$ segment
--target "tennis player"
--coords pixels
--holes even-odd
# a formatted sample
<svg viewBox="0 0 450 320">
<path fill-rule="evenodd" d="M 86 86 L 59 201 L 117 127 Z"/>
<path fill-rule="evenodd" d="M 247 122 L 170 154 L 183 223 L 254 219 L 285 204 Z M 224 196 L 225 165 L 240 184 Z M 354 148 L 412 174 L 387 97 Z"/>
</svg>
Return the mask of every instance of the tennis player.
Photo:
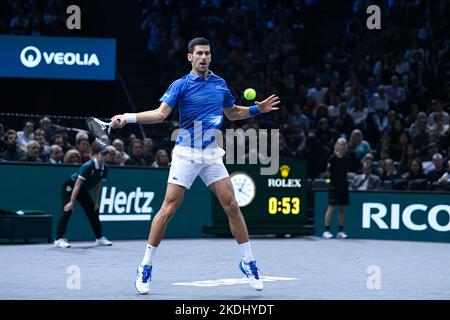
<svg viewBox="0 0 450 320">
<path fill-rule="evenodd" d="M 63 207 L 63 212 L 58 223 L 56 239 L 53 245 L 58 248 L 67 248 L 71 246 L 67 239 L 63 238 L 71 215 L 75 201 L 78 201 L 83 209 L 89 221 L 96 238 L 95 244 L 99 246 L 111 246 L 112 242 L 102 235 L 101 225 L 99 220 L 98 201 L 97 201 L 99 194 L 102 180 L 106 180 L 108 168 L 104 163 L 109 151 L 105 145 L 93 146 L 93 154 L 92 159 L 83 164 L 80 168 L 65 181 L 61 188 L 61 195 Z M 93 199 L 88 191 L 95 188 L 95 198 Z"/>
<path fill-rule="evenodd" d="M 223 113 L 231 120 L 240 120 L 271 111 L 275 105 L 280 103 L 279 98 L 273 95 L 251 107 L 235 106 L 235 100 L 223 79 L 208 69 L 211 62 L 211 54 L 209 41 L 204 38 L 195 38 L 189 42 L 187 57 L 192 66 L 191 72 L 171 84 L 160 100 L 161 104 L 158 109 L 137 113 L 128 113 L 121 115 L 117 115 L 112 118 L 113 128 L 121 128 L 128 123 L 148 124 L 162 122 L 167 118 L 174 108 L 178 106 L 180 117 L 180 129 L 174 149 L 165 198 L 159 211 L 153 219 L 147 245 L 143 259 L 138 267 L 135 287 L 139 294 L 148 294 L 151 277 L 154 256 L 163 237 L 168 223 L 182 202 L 186 189 L 190 188 L 195 178 L 199 175 L 203 181 L 216 195 L 228 217 L 231 232 L 239 246 L 242 257 L 239 267 L 249 280 L 250 285 L 257 290 L 263 290 L 263 283 L 252 252 L 245 220 L 235 199 L 233 188 L 227 171 L 223 163 L 222 158 L 225 153 L 217 144 L 214 139 L 202 139 L 213 130 L 219 130 L 223 122 Z M 116 121 L 120 118 L 120 126 Z"/>
</svg>

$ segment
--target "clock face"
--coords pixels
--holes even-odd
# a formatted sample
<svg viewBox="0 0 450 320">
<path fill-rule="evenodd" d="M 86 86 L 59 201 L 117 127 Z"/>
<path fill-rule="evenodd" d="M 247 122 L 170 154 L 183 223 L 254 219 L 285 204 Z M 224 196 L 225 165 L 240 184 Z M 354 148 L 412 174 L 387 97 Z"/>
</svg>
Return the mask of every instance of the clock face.
<svg viewBox="0 0 450 320">
<path fill-rule="evenodd" d="M 233 173 L 230 177 L 234 190 L 235 197 L 239 207 L 244 207 L 250 204 L 253 200 L 255 196 L 256 192 L 256 187 L 254 182 L 252 178 L 248 174 L 240 172 L 236 172 L 238 173 Z"/>
</svg>

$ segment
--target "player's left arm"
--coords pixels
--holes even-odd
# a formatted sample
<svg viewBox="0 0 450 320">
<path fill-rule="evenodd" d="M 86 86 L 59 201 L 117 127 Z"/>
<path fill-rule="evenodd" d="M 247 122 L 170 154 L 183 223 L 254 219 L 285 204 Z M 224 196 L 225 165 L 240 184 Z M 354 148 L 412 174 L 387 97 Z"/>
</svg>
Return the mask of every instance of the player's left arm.
<svg viewBox="0 0 450 320">
<path fill-rule="evenodd" d="M 236 120 L 240 120 L 252 117 L 262 113 L 266 113 L 274 110 L 278 110 L 278 107 L 274 107 L 280 103 L 279 97 L 275 95 L 272 95 L 267 98 L 261 102 L 255 100 L 255 106 L 249 107 L 233 105 L 233 107 L 224 109 L 224 112 L 227 118 L 232 121 Z"/>
</svg>

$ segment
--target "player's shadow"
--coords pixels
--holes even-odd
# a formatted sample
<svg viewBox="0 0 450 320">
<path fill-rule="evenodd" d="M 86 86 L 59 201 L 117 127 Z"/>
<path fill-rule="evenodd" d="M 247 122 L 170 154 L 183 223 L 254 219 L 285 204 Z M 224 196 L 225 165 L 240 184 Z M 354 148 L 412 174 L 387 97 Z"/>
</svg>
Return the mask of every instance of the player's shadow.
<svg viewBox="0 0 450 320">
<path fill-rule="evenodd" d="M 76 246 L 72 246 L 69 248 L 67 249 L 72 250 L 81 250 L 92 249 L 96 249 L 100 248 L 100 247 L 94 244 L 90 245 L 84 245 Z"/>
</svg>

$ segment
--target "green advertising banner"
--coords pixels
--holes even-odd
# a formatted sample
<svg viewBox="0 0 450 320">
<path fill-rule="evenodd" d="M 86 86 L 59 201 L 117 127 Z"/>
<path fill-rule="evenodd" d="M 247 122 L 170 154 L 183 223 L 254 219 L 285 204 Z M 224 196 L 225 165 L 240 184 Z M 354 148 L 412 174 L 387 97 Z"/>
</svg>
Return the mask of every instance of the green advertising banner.
<svg viewBox="0 0 450 320">
<path fill-rule="evenodd" d="M 307 204 L 307 170 L 305 161 L 282 160 L 280 164 L 280 170 L 274 175 L 261 175 L 261 165 L 257 164 L 253 165 L 248 164 L 242 165 L 227 165 L 236 198 L 251 234 L 297 234 L 302 232 L 302 227 L 306 224 Z M 212 214 L 213 226 L 205 228 L 208 232 L 218 234 L 229 233 L 228 220 L 226 215 L 217 199 L 213 196 L 212 205 Z"/>
<path fill-rule="evenodd" d="M 112 239 L 147 239 L 152 217 L 156 214 L 162 204 L 166 189 L 168 169 L 117 167 L 110 167 L 107 181 L 103 183 L 99 201 L 100 218 L 105 236 Z M 76 171 L 77 167 L 62 165 L 37 165 L 2 163 L 0 167 L 0 209 L 15 212 L 19 210 L 37 210 L 53 215 L 53 234 L 55 233 L 58 220 L 62 212 L 61 193 L 61 186 L 71 174 Z M 167 228 L 166 237 L 201 237 L 206 235 L 202 230 L 203 225 L 211 223 L 211 191 L 205 187 L 201 179 L 197 179 L 185 195 L 184 201 Z M 84 212 L 77 202 L 68 227 L 66 237 L 72 240 L 93 240 L 94 236 Z"/>
<path fill-rule="evenodd" d="M 414 193 L 392 192 L 350 192 L 350 204 L 347 208 L 345 218 L 345 229 L 350 238 L 427 241 L 450 242 L 450 195 L 441 193 Z M 321 236 L 324 230 L 324 217 L 328 203 L 328 191 L 317 191 L 315 195 L 315 228 L 317 236 Z M 336 207 L 331 228 L 335 236 L 337 230 L 337 225 L 338 210 Z"/>
</svg>

